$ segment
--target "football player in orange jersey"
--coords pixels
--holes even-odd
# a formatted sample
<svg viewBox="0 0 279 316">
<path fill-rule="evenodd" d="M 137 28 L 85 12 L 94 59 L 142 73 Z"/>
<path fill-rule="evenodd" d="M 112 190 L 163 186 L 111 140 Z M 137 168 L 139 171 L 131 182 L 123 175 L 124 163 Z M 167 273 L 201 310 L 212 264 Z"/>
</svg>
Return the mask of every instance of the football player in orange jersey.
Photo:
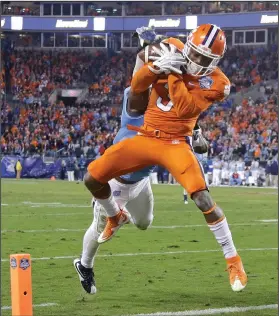
<svg viewBox="0 0 279 316">
<path fill-rule="evenodd" d="M 229 94 L 230 84 L 229 80 L 217 66 L 226 49 L 226 41 L 224 32 L 214 24 L 206 24 L 200 26 L 190 33 L 185 45 L 177 39 L 170 38 L 162 42 L 160 51 L 153 49 L 160 55 L 153 58 L 154 62 L 149 62 L 136 72 L 132 80 L 131 87 L 132 94 L 139 95 L 147 90 L 152 85 L 151 92 L 142 127 L 128 126 L 132 130 L 136 130 L 139 134 L 132 138 L 126 139 L 107 149 L 104 155 L 90 164 L 85 179 L 85 185 L 95 198 L 106 209 L 108 218 L 105 229 L 98 240 L 101 244 L 111 238 L 121 226 L 129 221 L 126 210 L 119 208 L 112 195 L 108 181 L 113 178 L 152 165 L 160 165 L 169 170 L 180 184 L 186 189 L 197 206 L 201 210 L 210 229 L 223 250 L 227 265 L 231 287 L 233 291 L 241 291 L 247 285 L 247 277 L 243 267 L 241 259 L 235 248 L 227 221 L 221 208 L 215 203 L 210 195 L 200 166 L 192 150 L 192 132 L 200 113 L 206 110 L 212 103 L 221 101 Z M 130 106 L 134 106 L 132 100 Z M 169 50 L 165 45 L 169 45 Z"/>
</svg>

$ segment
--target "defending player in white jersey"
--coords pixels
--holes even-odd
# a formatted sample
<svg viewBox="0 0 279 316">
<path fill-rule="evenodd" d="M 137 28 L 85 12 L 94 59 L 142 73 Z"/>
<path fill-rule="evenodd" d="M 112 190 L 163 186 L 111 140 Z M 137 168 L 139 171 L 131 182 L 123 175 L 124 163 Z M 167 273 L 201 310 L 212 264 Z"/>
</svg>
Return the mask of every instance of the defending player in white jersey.
<svg viewBox="0 0 279 316">
<path fill-rule="evenodd" d="M 122 208 L 126 207 L 129 212 L 131 218 L 131 222 L 140 229 L 145 230 L 150 226 L 153 220 L 153 212 L 154 200 L 150 182 L 149 175 L 155 167 L 148 167 L 137 172 L 127 174 L 111 180 L 110 183 L 114 197 L 118 205 Z M 88 294 L 96 294 L 96 288 L 93 269 L 94 260 L 99 247 L 98 238 L 105 226 L 106 222 L 106 213 L 103 207 L 97 201 L 94 205 L 94 219 L 91 225 L 86 232 L 83 241 L 83 247 L 81 259 L 74 259 L 74 265 L 79 277 L 80 281 L 83 288 Z M 127 124 L 139 126 L 143 125 L 143 115 L 140 113 L 130 112 L 128 108 L 128 98 L 130 87 L 124 91 L 123 106 L 121 120 L 121 127 L 114 140 L 114 144 L 126 138 L 132 137 L 137 133 L 126 129 Z"/>
</svg>

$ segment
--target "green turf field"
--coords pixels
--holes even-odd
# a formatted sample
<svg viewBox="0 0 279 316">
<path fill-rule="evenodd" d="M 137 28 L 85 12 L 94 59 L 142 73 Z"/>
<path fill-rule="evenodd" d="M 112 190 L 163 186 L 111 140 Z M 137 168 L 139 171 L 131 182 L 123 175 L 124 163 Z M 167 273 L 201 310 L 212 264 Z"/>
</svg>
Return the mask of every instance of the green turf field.
<svg viewBox="0 0 279 316">
<path fill-rule="evenodd" d="M 279 313 L 274 308 L 262 309 L 264 305 L 277 304 L 277 298 L 277 243 L 277 191 L 273 189 L 225 188 L 211 188 L 212 195 L 224 210 L 231 227 L 235 243 L 243 260 L 249 278 L 249 282 L 244 292 L 234 293 L 230 288 L 223 255 L 212 234 L 205 224 L 204 217 L 191 201 L 188 206 L 183 204 L 181 186 L 153 186 L 155 198 L 155 212 L 154 227 L 146 231 L 139 231 L 130 224 L 121 229 L 113 240 L 103 245 L 95 262 L 95 272 L 98 291 L 95 296 L 83 295 L 72 261 L 80 254 L 83 234 L 92 221 L 92 212 L 90 206 L 90 197 L 83 184 L 55 181 L 17 180 L 2 180 L 2 267 L 1 272 L 2 284 L 2 306 L 10 306 L 9 253 L 30 253 L 32 257 L 33 291 L 33 304 L 54 303 L 58 305 L 34 308 L 34 315 L 113 316 L 157 313 L 164 316 L 164 312 L 193 311 L 179 315 L 201 315 L 192 310 L 207 310 L 202 315 L 209 315 L 208 310 L 224 308 L 243 307 L 260 306 L 260 310 L 225 313 L 217 313 L 221 315 L 270 316 Z M 2 315 L 11 315 L 11 310 L 2 310 Z M 210 315 L 217 315 L 214 310 Z"/>
</svg>

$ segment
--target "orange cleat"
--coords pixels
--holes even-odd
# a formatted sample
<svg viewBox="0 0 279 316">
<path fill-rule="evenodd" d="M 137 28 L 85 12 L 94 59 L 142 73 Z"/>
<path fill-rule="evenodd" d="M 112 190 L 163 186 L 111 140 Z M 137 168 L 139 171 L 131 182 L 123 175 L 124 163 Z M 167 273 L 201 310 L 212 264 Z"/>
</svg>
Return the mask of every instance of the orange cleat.
<svg viewBox="0 0 279 316">
<path fill-rule="evenodd" d="M 107 217 L 107 222 L 105 227 L 103 231 L 100 235 L 98 239 L 98 243 L 103 243 L 111 239 L 119 229 L 122 226 L 130 222 L 130 214 L 125 210 L 120 210 L 118 214 L 112 217 Z"/>
<path fill-rule="evenodd" d="M 247 284 L 248 279 L 243 266 L 241 259 L 239 255 L 236 256 L 231 258 L 226 259 L 227 263 L 227 270 L 229 274 L 229 278 L 232 290 L 235 292 L 238 292 L 244 289 Z"/>
</svg>

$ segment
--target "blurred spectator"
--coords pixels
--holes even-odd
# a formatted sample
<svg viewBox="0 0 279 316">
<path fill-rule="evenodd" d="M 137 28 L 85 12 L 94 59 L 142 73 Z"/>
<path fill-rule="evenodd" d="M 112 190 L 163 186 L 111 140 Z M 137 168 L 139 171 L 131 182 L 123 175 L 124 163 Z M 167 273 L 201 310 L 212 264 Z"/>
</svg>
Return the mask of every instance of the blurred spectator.
<svg viewBox="0 0 279 316">
<path fill-rule="evenodd" d="M 107 4 L 103 2 L 93 2 L 86 3 L 85 1 L 84 6 L 85 17 L 86 16 L 121 16 L 122 14 L 122 7 L 121 3 L 111 2 L 107 3 Z"/>
<path fill-rule="evenodd" d="M 126 15 L 135 16 L 143 16 L 147 15 L 149 16 L 158 15 L 162 15 L 162 7 L 161 3 L 151 2 L 143 2 L 145 3 L 139 2 L 127 2 L 126 5 Z"/>
<path fill-rule="evenodd" d="M 213 185 L 217 186 L 221 184 L 221 172 L 222 164 L 219 157 L 217 156 L 216 156 L 213 162 L 213 176 L 212 185 Z"/>
<path fill-rule="evenodd" d="M 25 3 L 23 2 L 19 4 L 19 2 L 15 3 L 11 2 L 8 4 L 3 4 L 2 10 L 2 14 L 5 15 L 35 15 L 39 16 L 40 14 L 40 5 L 37 3 L 27 2 Z"/>
<path fill-rule="evenodd" d="M 84 176 L 86 172 L 86 161 L 83 154 L 82 156 L 81 154 L 80 160 L 79 158 L 79 162 L 78 166 L 79 164 L 80 173 L 79 177 L 82 182 L 84 177 Z"/>
<path fill-rule="evenodd" d="M 239 173 L 235 172 L 231 175 L 229 183 L 230 186 L 238 185 L 239 187 L 242 183 L 242 181 L 240 177 Z"/>
<path fill-rule="evenodd" d="M 65 180 L 66 174 L 66 169 L 67 171 L 66 167 L 66 163 L 64 159 L 63 159 L 61 163 L 61 173 L 60 178 L 61 180 Z"/>
<path fill-rule="evenodd" d="M 195 14 L 201 14 L 202 12 L 202 3 L 200 2 L 175 2 L 171 1 L 173 2 L 166 2 L 165 5 L 165 10 L 166 14 L 172 15 Z"/>
<path fill-rule="evenodd" d="M 278 162 L 277 158 L 274 158 L 271 163 L 270 167 L 270 171 L 271 185 L 273 187 L 278 187 Z"/>
<path fill-rule="evenodd" d="M 75 166 L 74 160 L 75 159 L 71 158 L 67 160 L 67 171 L 68 181 L 72 181 L 71 182 L 75 180 L 74 176 Z"/>
</svg>

